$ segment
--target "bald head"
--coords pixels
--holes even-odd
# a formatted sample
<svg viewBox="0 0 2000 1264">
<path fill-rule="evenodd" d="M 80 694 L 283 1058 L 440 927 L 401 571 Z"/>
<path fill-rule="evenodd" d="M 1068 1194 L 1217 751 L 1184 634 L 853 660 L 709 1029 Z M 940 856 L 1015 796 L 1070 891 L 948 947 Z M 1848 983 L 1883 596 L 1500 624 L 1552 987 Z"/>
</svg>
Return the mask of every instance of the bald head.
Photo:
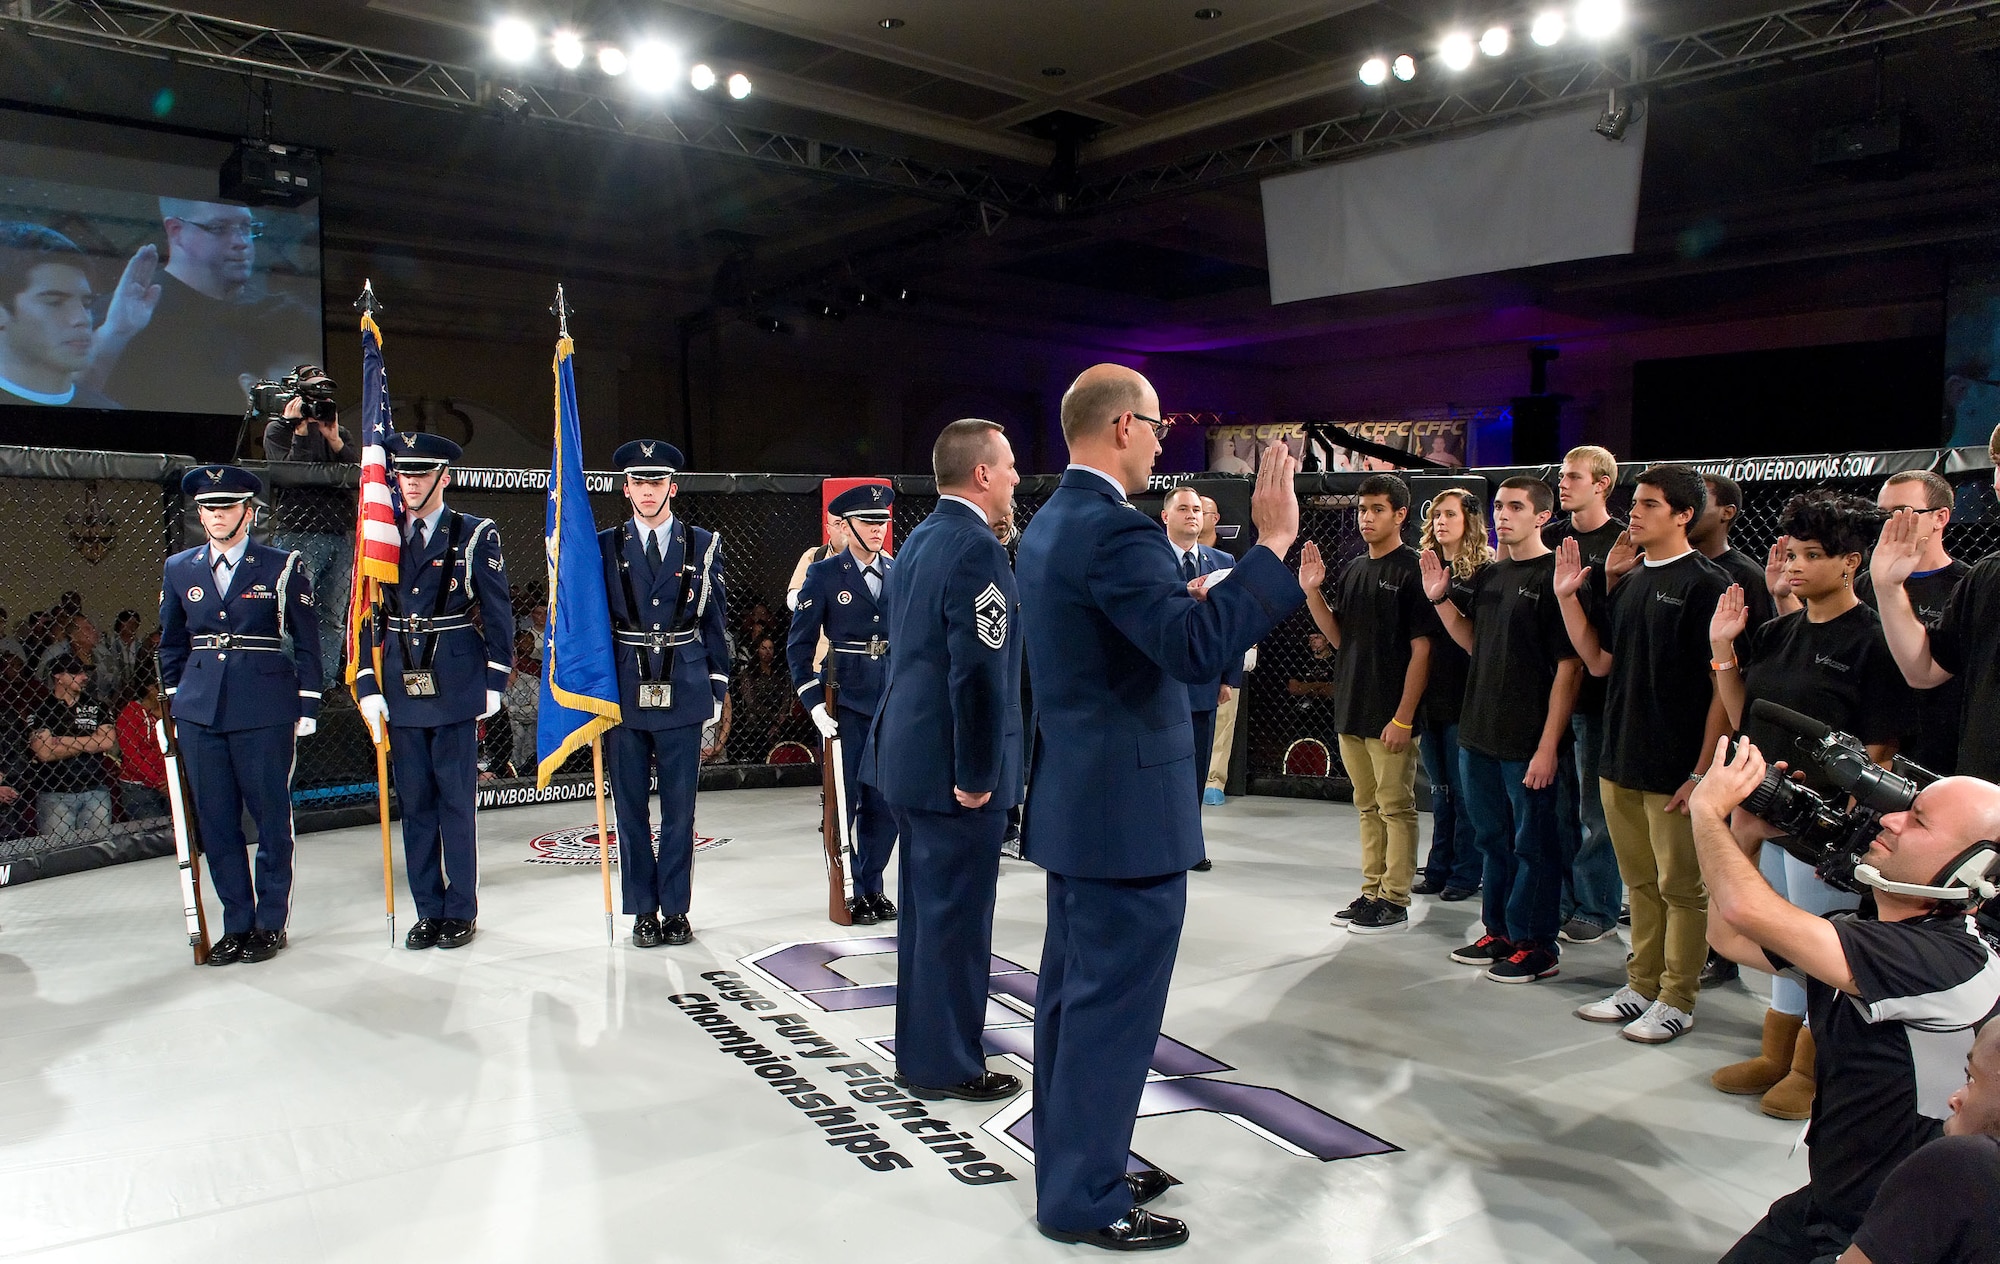
<svg viewBox="0 0 2000 1264">
<path fill-rule="evenodd" d="M 1150 385 L 1142 375 L 1124 366 L 1106 363 L 1094 366 L 1080 375 L 1064 395 L 1061 405 L 1061 422 L 1065 439 L 1073 448 L 1080 440 L 1093 438 L 1127 411 L 1148 412 L 1153 395 Z"/>
<path fill-rule="evenodd" d="M 1978 842 L 2000 839 L 2000 786 L 1972 777 L 1959 776 L 1941 779 L 1922 790 L 1911 811 L 1889 814 L 1883 821 L 1883 829 L 1864 858 L 1890 880 L 1930 886 L 1945 868 Z M 1877 898 L 1885 902 L 1892 897 L 1886 894 Z"/>
</svg>

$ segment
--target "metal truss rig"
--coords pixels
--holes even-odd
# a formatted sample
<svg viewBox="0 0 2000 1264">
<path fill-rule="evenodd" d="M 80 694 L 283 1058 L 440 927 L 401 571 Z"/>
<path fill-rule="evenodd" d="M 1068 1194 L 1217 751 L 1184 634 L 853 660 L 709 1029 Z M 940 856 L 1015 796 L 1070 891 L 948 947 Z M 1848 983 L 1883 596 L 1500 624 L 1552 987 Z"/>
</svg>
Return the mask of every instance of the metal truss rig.
<svg viewBox="0 0 2000 1264">
<path fill-rule="evenodd" d="M 1507 79 L 1460 87 L 1443 94 L 1396 102 L 1318 124 L 1085 183 L 1070 203 L 1070 210 L 1093 209 L 1298 169 L 1471 127 L 1492 120 L 1540 113 L 1585 101 L 1747 72 L 1775 64 L 1918 35 L 1957 25 L 2000 18 L 2000 0 L 1839 0 L 1795 6 L 1688 34 L 1649 41 L 1617 57 L 1587 58 L 1545 64 Z"/>
<path fill-rule="evenodd" d="M 1515 76 L 1385 105 L 1300 129 L 1084 183 L 1072 197 L 1052 196 L 1035 181 L 940 165 L 713 119 L 676 120 L 657 104 L 596 94 L 560 85 L 497 78 L 480 70 L 129 0 L 0 0 L 0 24 L 37 37 L 192 64 L 309 86 L 458 111 L 492 111 L 503 86 L 525 99 L 518 112 L 545 124 L 636 137 L 805 174 L 947 202 L 978 203 L 1031 214 L 1095 210 L 1297 169 L 1475 126 L 1486 121 L 1538 113 L 1606 95 L 1695 82 L 2000 16 L 2000 0 L 1840 0 L 1800 5 L 1678 36 L 1649 41 L 1621 56 L 1550 61 Z"/>
<path fill-rule="evenodd" d="M 839 144 L 710 119 L 676 119 L 657 103 L 598 94 L 563 86 L 495 76 L 482 70 L 130 0 L 0 0 L 0 27 L 12 27 L 33 36 L 90 47 L 155 57 L 273 80 L 449 110 L 480 112 L 501 111 L 499 92 L 508 88 L 525 101 L 510 112 L 541 123 L 646 139 L 713 154 L 947 202 L 1028 205 L 1038 196 L 1032 181 L 1007 179 L 984 171 L 955 169 Z"/>
</svg>

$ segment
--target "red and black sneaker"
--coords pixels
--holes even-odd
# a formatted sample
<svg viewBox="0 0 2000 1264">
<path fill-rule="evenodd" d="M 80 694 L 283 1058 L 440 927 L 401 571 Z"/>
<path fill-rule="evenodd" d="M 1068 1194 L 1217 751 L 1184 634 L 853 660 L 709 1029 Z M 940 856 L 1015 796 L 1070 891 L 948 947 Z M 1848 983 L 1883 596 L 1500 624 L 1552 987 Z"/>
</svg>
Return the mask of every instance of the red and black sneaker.
<svg viewBox="0 0 2000 1264">
<path fill-rule="evenodd" d="M 1469 945 L 1453 950 L 1450 954 L 1451 960 L 1463 964 L 1481 966 L 1489 966 L 1507 960 L 1515 951 L 1514 946 L 1504 938 L 1486 933 Z"/>
<path fill-rule="evenodd" d="M 1498 962 L 1485 972 L 1487 978 L 1500 983 L 1527 983 L 1559 975 L 1559 958 L 1552 950 L 1533 945 L 1518 947 L 1506 960 Z"/>
</svg>

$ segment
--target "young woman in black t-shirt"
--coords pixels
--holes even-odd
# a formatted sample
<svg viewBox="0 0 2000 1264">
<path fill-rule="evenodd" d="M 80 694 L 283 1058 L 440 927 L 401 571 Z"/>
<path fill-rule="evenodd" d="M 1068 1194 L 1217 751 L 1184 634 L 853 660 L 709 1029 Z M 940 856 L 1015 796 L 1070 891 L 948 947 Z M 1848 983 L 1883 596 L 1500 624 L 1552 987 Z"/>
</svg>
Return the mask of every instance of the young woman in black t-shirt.
<svg viewBox="0 0 2000 1264">
<path fill-rule="evenodd" d="M 1422 758 L 1431 789 L 1433 836 L 1428 856 L 1411 894 L 1441 896 L 1449 901 L 1469 898 L 1480 886 L 1483 862 L 1471 821 L 1458 800 L 1459 754 L 1457 732 L 1470 658 L 1450 637 L 1434 637 L 1420 721 Z M 1435 552 L 1450 574 L 1452 595 L 1462 605 L 1474 575 L 1493 559 L 1483 507 L 1470 492 L 1454 488 L 1437 493 L 1427 508 L 1421 536 L 1421 551 Z"/>
<path fill-rule="evenodd" d="M 1794 496 L 1783 515 L 1784 580 L 1804 606 L 1744 634 L 1748 606 L 1742 586 L 1733 586 L 1718 605 L 1710 627 L 1718 692 L 1733 727 L 1771 760 L 1801 765 L 1790 733 L 1750 715 L 1751 703 L 1763 698 L 1862 738 L 1874 760 L 1885 764 L 1893 757 L 1907 709 L 1907 692 L 1884 636 L 1878 615 L 1855 594 L 1854 581 L 1881 516 L 1872 504 L 1856 497 L 1821 491 Z M 1791 1120 L 1808 1117 L 1814 1094 L 1812 1036 L 1802 1028 L 1806 1012 L 1805 988 L 1783 976 L 1775 978 L 1759 1056 L 1716 1071 L 1711 1082 L 1724 1093 L 1761 1094 L 1764 1113 Z M 1858 898 L 1822 883 L 1810 867 L 1774 845 L 1763 848 L 1760 867 L 1773 888 L 1795 905 L 1815 914 L 1856 907 Z M 1817 781 L 1815 788 L 1828 793 L 1833 788 Z"/>
</svg>

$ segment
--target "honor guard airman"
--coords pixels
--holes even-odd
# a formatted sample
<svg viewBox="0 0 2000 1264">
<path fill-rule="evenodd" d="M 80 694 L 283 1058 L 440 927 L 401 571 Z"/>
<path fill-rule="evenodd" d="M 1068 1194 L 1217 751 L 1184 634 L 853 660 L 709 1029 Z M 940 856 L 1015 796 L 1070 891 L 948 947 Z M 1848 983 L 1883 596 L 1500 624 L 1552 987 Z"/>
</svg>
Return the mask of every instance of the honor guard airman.
<svg viewBox="0 0 2000 1264">
<path fill-rule="evenodd" d="M 726 604 L 721 536 L 683 521 L 672 512 L 673 479 L 684 459 L 673 445 L 655 439 L 626 442 L 614 454 L 634 516 L 598 536 L 614 632 L 622 720 L 606 737 L 609 774 L 615 804 L 624 912 L 634 917 L 633 943 L 642 948 L 689 943 L 694 812 L 705 730 L 719 721 L 729 684 L 730 656 L 725 634 Z M 657 769 L 661 821 L 657 851 L 652 841 L 650 784 Z"/>
<path fill-rule="evenodd" d="M 859 775 L 865 740 L 887 673 L 890 644 L 882 592 L 894 561 L 881 551 L 892 513 L 894 490 L 878 483 L 852 487 L 832 499 L 828 512 L 848 523 L 848 549 L 807 568 L 787 640 L 787 658 L 795 691 L 824 738 L 844 735 L 840 744 L 850 820 L 856 843 L 850 912 L 856 924 L 871 925 L 897 917 L 896 905 L 882 892 L 883 876 L 895 842 L 895 824 L 879 790 L 863 784 Z M 826 707 L 822 677 L 830 672 L 836 680 L 837 716 Z M 817 671 L 812 661 L 822 629 L 829 642 L 828 654 Z"/>
<path fill-rule="evenodd" d="M 511 670 L 514 621 L 498 529 L 490 520 L 457 513 L 443 503 L 451 463 L 462 455 L 459 445 L 434 434 L 393 435 L 388 456 L 404 503 L 399 523 L 403 538 L 397 585 L 386 589 L 382 625 L 364 624 L 357 684 L 361 716 L 375 734 L 386 724 L 395 786 L 399 797 L 408 878 L 419 918 L 405 936 L 407 949 L 458 948 L 474 938 L 477 917 L 478 863 L 475 821 L 479 720 L 496 714 Z M 373 661 L 378 644 L 382 653 L 379 678 Z"/>
<path fill-rule="evenodd" d="M 208 965 L 267 961 L 286 945 L 293 856 L 291 781 L 296 739 L 314 732 L 323 679 L 317 616 L 310 582 L 298 554 L 254 543 L 248 538 L 262 484 L 255 475 L 234 466 L 210 465 L 190 470 L 182 480 L 182 493 L 196 503 L 206 544 L 172 555 L 165 563 L 160 611 L 160 674 L 187 772 L 214 889 L 224 908 L 224 935 L 209 949 Z M 246 805 L 258 828 L 254 884 L 241 822 Z"/>
</svg>

